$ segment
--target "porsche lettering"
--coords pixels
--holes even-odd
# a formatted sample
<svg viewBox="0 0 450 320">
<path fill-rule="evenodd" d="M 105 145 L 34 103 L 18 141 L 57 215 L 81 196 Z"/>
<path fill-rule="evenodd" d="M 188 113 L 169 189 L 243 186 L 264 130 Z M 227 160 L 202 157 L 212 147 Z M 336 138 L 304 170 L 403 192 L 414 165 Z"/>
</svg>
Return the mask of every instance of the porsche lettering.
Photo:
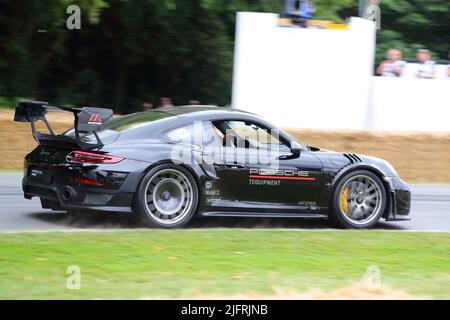
<svg viewBox="0 0 450 320">
<path fill-rule="evenodd" d="M 290 170 L 272 169 L 263 169 L 251 168 L 250 171 L 250 175 L 271 176 L 293 177 L 309 177 L 309 172 L 307 171 Z"/>
</svg>

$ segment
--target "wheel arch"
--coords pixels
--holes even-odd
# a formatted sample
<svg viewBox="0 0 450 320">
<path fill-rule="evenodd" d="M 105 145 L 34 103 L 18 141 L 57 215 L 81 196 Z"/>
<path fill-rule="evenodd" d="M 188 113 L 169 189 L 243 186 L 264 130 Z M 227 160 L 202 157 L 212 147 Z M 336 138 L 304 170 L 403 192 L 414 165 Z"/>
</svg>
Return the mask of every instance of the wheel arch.
<svg viewBox="0 0 450 320">
<path fill-rule="evenodd" d="M 336 188 L 340 181 L 346 176 L 351 173 L 360 170 L 365 170 L 370 172 L 376 175 L 380 180 L 385 188 L 387 200 L 389 201 L 390 196 L 389 194 L 391 190 L 390 186 L 385 180 L 386 175 L 379 169 L 375 167 L 365 164 L 360 164 L 356 165 L 345 167 L 339 171 L 337 175 L 333 178 L 331 186 L 331 191 L 330 204 L 333 199 L 333 196 L 336 190 Z"/>
</svg>

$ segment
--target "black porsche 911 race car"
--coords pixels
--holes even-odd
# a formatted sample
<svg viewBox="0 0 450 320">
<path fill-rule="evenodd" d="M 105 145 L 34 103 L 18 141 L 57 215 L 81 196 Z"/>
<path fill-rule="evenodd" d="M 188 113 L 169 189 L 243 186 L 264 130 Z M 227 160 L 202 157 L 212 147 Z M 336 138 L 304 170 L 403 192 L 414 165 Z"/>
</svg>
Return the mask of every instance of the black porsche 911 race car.
<svg viewBox="0 0 450 320">
<path fill-rule="evenodd" d="M 401 180 L 392 166 L 384 160 L 366 156 L 328 151 L 302 144 L 285 132 L 253 114 L 230 108 L 198 106 L 185 106 L 141 112 L 114 118 L 110 109 L 54 107 L 39 101 L 23 101 L 16 106 L 15 121 L 31 123 L 33 135 L 39 145 L 25 157 L 23 188 L 25 198 L 39 197 L 43 208 L 72 212 L 79 210 L 129 213 L 138 216 L 147 226 L 169 228 L 184 226 L 195 215 L 204 216 L 329 218 L 338 225 L 349 228 L 371 228 L 382 218 L 388 221 L 407 220 L 410 209 L 410 192 L 408 186 Z M 62 134 L 55 134 L 46 118 L 47 111 L 54 109 L 74 113 L 74 128 Z M 38 132 L 36 124 L 40 120 L 47 126 L 48 133 Z"/>
</svg>

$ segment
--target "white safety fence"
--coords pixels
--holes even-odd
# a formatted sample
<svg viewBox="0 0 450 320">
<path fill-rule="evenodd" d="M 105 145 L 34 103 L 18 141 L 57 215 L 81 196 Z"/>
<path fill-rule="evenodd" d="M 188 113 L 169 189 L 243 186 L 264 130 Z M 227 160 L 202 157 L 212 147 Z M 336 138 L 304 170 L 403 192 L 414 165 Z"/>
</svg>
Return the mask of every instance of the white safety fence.
<svg viewBox="0 0 450 320">
<path fill-rule="evenodd" d="M 385 78 L 372 76 L 375 46 L 375 30 L 374 23 L 360 18 L 352 18 L 349 23 L 348 30 L 335 30 L 288 28 L 278 27 L 278 14 L 262 13 L 241 13 L 237 16 L 232 106 L 238 108 L 256 113 L 283 127 L 325 129 L 332 129 L 406 131 L 450 131 L 450 80 L 444 79 Z"/>
</svg>

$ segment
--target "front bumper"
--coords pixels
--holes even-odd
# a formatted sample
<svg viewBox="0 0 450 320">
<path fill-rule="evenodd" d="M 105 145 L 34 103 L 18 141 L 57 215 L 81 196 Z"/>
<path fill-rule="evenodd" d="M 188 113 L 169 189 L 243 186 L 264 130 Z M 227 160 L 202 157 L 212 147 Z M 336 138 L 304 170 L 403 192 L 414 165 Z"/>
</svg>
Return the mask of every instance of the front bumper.
<svg viewBox="0 0 450 320">
<path fill-rule="evenodd" d="M 410 220 L 409 216 L 411 207 L 411 193 L 410 189 L 406 183 L 398 177 L 389 177 L 384 179 L 388 186 L 388 195 L 387 204 L 385 212 L 383 216 L 387 221 L 391 221 Z"/>
<path fill-rule="evenodd" d="M 150 164 L 127 159 L 118 164 L 100 165 L 77 165 L 45 166 L 25 161 L 24 177 L 22 183 L 25 198 L 39 197 L 43 208 L 58 210 L 88 210 L 127 213 L 131 213 L 132 204 L 135 191 L 144 171 Z M 77 178 L 99 181 L 102 185 L 88 185 L 76 182 Z M 68 197 L 69 190 L 72 196 Z"/>
</svg>

